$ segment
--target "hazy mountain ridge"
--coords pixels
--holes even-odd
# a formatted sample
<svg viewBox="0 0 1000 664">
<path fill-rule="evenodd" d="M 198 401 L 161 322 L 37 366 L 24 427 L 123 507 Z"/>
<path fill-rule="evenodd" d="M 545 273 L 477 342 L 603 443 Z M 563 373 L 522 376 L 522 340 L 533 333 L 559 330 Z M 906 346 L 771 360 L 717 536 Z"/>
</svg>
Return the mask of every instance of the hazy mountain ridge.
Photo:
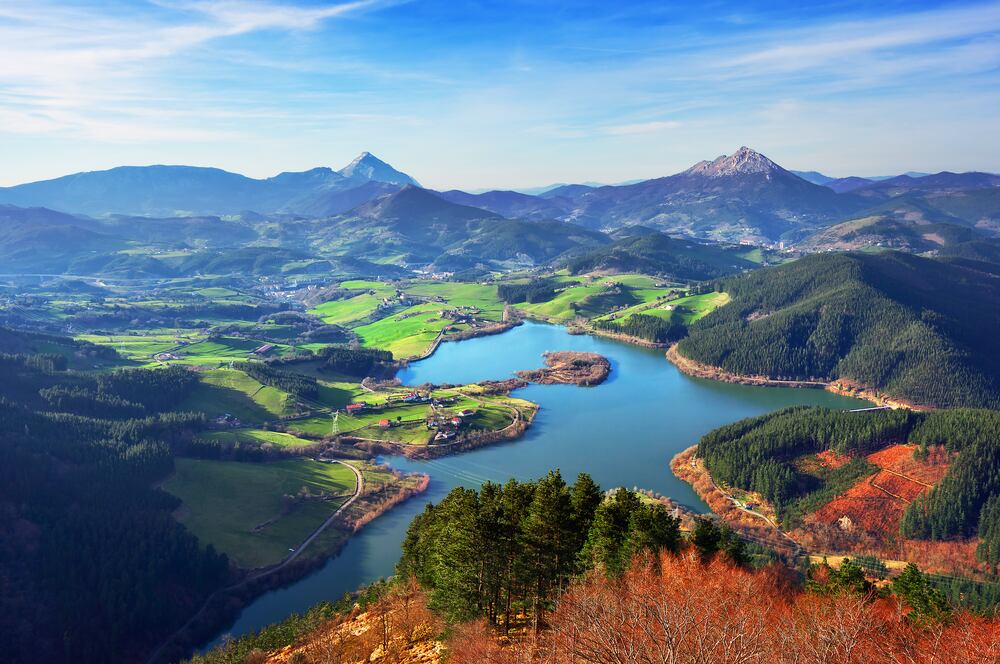
<svg viewBox="0 0 1000 664">
<path fill-rule="evenodd" d="M 556 220 L 606 232 L 637 224 L 676 235 L 725 242 L 801 244 L 811 249 L 842 248 L 835 226 L 873 217 L 885 217 L 879 231 L 890 246 L 933 248 L 913 239 L 913 224 L 949 224 L 971 227 L 985 234 L 1000 234 L 1000 176 L 984 173 L 906 174 L 880 180 L 853 177 L 833 179 L 817 171 L 792 173 L 751 148 L 743 147 L 732 154 L 701 162 L 675 175 L 621 185 L 572 184 L 559 186 L 538 195 L 496 190 L 476 194 L 455 190 L 395 198 L 391 195 L 407 190 L 422 191 L 414 179 L 366 152 L 338 171 L 324 167 L 257 180 L 218 169 L 181 166 L 122 167 L 0 189 L 0 201 L 26 208 L 39 206 L 118 221 L 98 227 L 74 225 L 133 241 L 170 242 L 168 224 L 184 217 L 184 225 L 175 227 L 175 245 L 200 241 L 260 243 L 312 247 L 317 234 L 324 237 L 323 248 L 336 241 L 316 223 L 330 217 L 396 216 L 397 220 L 428 224 L 428 205 L 447 215 L 459 214 L 457 208 L 440 207 L 443 202 L 460 205 L 464 219 L 506 218 L 531 221 Z M 128 228 L 140 216 L 156 222 Z M 908 237 L 889 237 L 894 227 Z M 231 237 L 219 237 L 221 232 L 233 231 Z M 821 244 L 829 236 L 833 244 Z"/>
<path fill-rule="evenodd" d="M 82 173 L 0 189 L 0 202 L 25 207 L 45 207 L 56 210 L 99 216 L 122 214 L 150 216 L 228 215 L 250 210 L 259 213 L 303 213 L 318 216 L 344 211 L 362 202 L 357 195 L 351 197 L 350 191 L 360 189 L 371 197 L 385 192 L 387 188 L 416 183 L 413 179 L 366 152 L 340 171 L 320 167 L 301 172 L 285 172 L 269 178 L 256 179 L 215 168 L 164 165 L 119 167 L 107 170 Z"/>
</svg>

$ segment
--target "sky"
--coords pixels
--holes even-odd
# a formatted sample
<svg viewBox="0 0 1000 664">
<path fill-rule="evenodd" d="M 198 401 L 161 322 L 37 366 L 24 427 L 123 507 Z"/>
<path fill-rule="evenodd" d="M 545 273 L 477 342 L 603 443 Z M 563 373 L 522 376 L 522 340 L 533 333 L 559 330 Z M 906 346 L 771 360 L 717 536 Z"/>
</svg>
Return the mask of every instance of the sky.
<svg viewBox="0 0 1000 664">
<path fill-rule="evenodd" d="M 818 170 L 833 176 L 1000 169 L 1000 2 L 731 2 L 374 0 L 133 0 L 0 0 L 0 186 L 117 166 L 163 163 L 218 167 L 256 177 L 323 166 L 339 168 L 366 149 L 432 188 L 517 188 L 561 182 L 615 182 L 669 175 L 747 144 L 789 169 Z"/>
</svg>

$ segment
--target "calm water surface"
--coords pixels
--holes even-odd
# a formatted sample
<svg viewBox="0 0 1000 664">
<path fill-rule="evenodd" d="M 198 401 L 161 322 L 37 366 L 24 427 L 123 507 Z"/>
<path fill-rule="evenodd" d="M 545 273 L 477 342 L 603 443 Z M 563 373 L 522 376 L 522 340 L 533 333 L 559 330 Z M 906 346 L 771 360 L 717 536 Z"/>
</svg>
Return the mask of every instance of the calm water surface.
<svg viewBox="0 0 1000 664">
<path fill-rule="evenodd" d="M 400 470 L 425 472 L 431 476 L 429 490 L 369 524 L 323 567 L 290 586 L 267 593 L 245 608 L 234 624 L 209 645 L 217 644 L 225 635 L 240 636 L 325 600 L 334 600 L 365 583 L 392 574 L 408 524 L 430 502 L 437 502 L 455 486 L 477 487 L 487 480 L 502 482 L 512 477 L 522 480 L 536 479 L 556 467 L 570 483 L 579 472 L 589 472 L 603 488 L 622 486 L 652 489 L 699 511 L 708 510 L 688 485 L 675 478 L 669 468 L 669 459 L 717 426 L 791 405 L 817 405 L 839 408 L 858 407 L 862 402 L 820 390 L 752 387 L 686 377 L 666 360 L 662 350 L 645 349 L 598 337 L 568 334 L 563 327 L 530 322 L 502 334 L 441 345 L 432 357 L 412 365 L 398 376 L 405 384 L 440 383 L 457 384 L 510 377 L 515 370 L 541 367 L 544 351 L 569 350 L 598 352 L 611 360 L 613 373 L 601 386 L 533 385 L 514 393 L 542 407 L 524 438 L 441 459 L 420 462 L 394 456 L 388 462 Z"/>
</svg>

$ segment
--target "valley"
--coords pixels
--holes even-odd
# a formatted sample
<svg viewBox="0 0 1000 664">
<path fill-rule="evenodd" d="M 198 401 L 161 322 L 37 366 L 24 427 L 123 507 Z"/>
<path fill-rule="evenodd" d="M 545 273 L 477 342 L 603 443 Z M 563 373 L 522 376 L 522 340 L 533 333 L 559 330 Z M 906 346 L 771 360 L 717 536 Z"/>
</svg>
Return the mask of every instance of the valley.
<svg viewBox="0 0 1000 664">
<path fill-rule="evenodd" d="M 133 538 L 175 553 L 149 576 L 142 560 L 93 572 L 103 593 L 122 584 L 170 584 L 178 590 L 166 608 L 133 606 L 136 625 L 160 615 L 159 628 L 92 643 L 74 626 L 63 640 L 85 660 L 125 650 L 165 662 L 242 637 L 395 574 L 409 526 L 427 507 L 485 482 L 530 481 L 558 468 L 569 478 L 585 472 L 603 487 L 636 487 L 645 504 L 686 511 L 684 538 L 712 512 L 754 550 L 754 559 L 806 565 L 812 556 L 859 556 L 903 568 L 908 561 L 948 580 L 951 603 L 988 612 L 993 569 L 992 485 L 968 476 L 967 463 L 992 464 L 989 438 L 955 439 L 950 431 L 993 426 L 985 415 L 1000 402 L 996 340 L 998 297 L 997 239 L 980 206 L 998 182 L 973 174 L 870 183 L 846 190 L 810 183 L 746 148 L 670 177 L 615 187 L 572 187 L 540 194 L 434 192 L 366 153 L 349 168 L 249 180 L 195 170 L 134 169 L 127 174 L 166 183 L 157 200 L 131 198 L 117 171 L 94 173 L 115 209 L 81 208 L 60 182 L 0 192 L 0 198 L 46 208 L 1 207 L 0 352 L 12 378 L 0 387 L 7 437 L 38 430 L 10 451 L 13 469 L 32 478 L 56 458 L 75 477 L 67 492 L 44 482 L 51 500 L 78 503 L 110 474 L 123 473 L 115 514 Z M 820 418 L 908 419 L 908 427 L 846 451 L 828 443 L 829 432 L 795 435 L 793 456 L 740 461 L 737 475 L 711 445 L 776 418 L 797 432 L 800 412 Z M 38 505 L 24 511 L 23 519 L 59 536 L 43 542 L 49 562 L 101 547 L 110 566 L 122 538 L 94 528 L 82 534 Z M 22 560 L 21 602 L 49 583 Z M 973 500 L 978 511 L 958 525 L 940 500 Z M 222 206 L 234 192 L 262 207 L 253 211 Z M 969 417 L 930 441 L 939 417 Z M 64 445 L 58 431 L 68 425 L 79 431 L 79 447 Z M 190 206 L 178 209 L 173 185 L 189 193 Z M 920 522 L 914 504 L 941 514 Z M 190 195 L 193 181 L 205 184 L 205 197 Z M 54 636 L 39 632 L 34 638 L 52 648 Z"/>
</svg>

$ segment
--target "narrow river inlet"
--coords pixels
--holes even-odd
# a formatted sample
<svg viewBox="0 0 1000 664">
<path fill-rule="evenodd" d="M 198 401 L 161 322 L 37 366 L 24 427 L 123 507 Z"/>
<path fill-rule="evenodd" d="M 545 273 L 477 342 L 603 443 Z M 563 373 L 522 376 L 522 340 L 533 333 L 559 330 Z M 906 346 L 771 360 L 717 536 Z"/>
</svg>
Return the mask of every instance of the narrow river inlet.
<svg viewBox="0 0 1000 664">
<path fill-rule="evenodd" d="M 441 345 L 432 357 L 415 363 L 398 375 L 405 384 L 442 383 L 456 384 L 511 377 L 513 371 L 541 367 L 545 351 L 573 350 L 599 353 L 610 359 L 613 369 L 607 381 L 599 386 L 533 385 L 515 392 L 516 396 L 538 403 L 542 408 L 523 438 L 436 460 L 416 461 L 394 456 L 385 460 L 397 469 L 429 473 L 431 480 L 428 491 L 375 520 L 350 540 L 340 554 L 309 575 L 284 588 L 268 592 L 246 606 L 233 625 L 217 636 L 209 646 L 215 645 L 228 635 L 239 636 L 308 609 L 320 601 L 337 599 L 362 585 L 392 574 L 408 524 L 430 502 L 437 502 L 456 486 L 477 487 L 487 480 L 534 479 L 557 467 L 569 483 L 581 472 L 588 472 L 605 489 L 621 486 L 657 491 L 701 512 L 708 509 L 687 485 L 671 474 L 669 460 L 716 426 L 793 405 L 816 405 L 834 408 L 854 408 L 866 403 L 820 390 L 742 386 L 686 377 L 665 359 L 663 351 L 642 348 L 599 337 L 569 334 L 560 326 L 528 322 L 505 333 Z"/>
</svg>

